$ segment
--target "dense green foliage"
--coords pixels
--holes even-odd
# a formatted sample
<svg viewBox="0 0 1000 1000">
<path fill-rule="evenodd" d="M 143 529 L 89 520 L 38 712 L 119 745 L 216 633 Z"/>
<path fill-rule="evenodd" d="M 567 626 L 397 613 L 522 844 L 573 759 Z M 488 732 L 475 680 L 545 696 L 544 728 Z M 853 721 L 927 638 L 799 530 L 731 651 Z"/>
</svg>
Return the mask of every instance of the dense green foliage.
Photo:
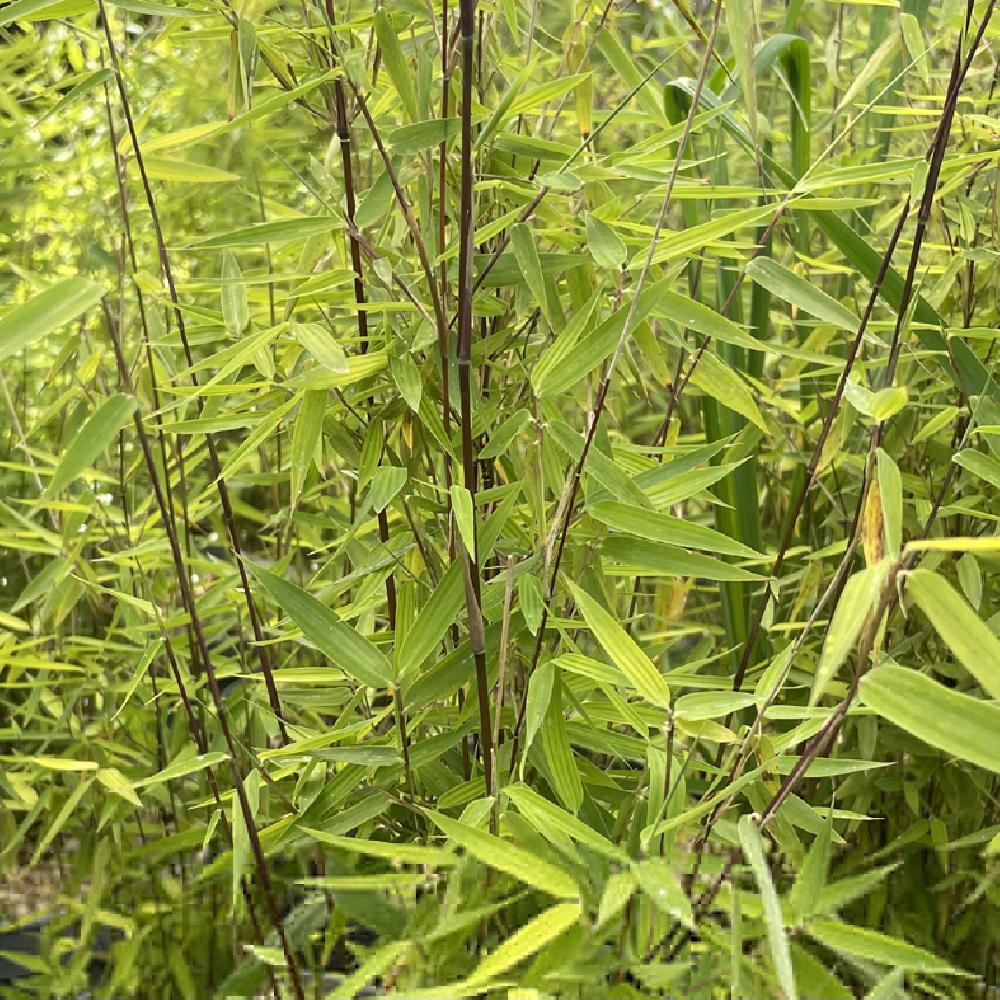
<svg viewBox="0 0 1000 1000">
<path fill-rule="evenodd" d="M 1000 577 L 1000 387 L 997 383 L 997 119 L 994 0 L 745 0 L 617 4 L 600 0 L 304 1 L 17 0 L 0 10 L 0 251 L 0 936 L 41 915 L 54 917 L 26 977 L 0 995 L 137 997 L 354 996 L 365 985 L 411 997 L 981 997 L 993 988 L 1000 935 Z"/>
</svg>

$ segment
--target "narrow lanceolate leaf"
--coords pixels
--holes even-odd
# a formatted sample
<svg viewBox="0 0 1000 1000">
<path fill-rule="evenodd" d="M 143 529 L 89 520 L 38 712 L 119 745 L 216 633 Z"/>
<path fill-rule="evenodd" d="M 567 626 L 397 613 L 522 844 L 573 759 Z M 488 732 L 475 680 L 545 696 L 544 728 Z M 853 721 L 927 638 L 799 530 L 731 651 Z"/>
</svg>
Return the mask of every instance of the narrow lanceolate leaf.
<svg viewBox="0 0 1000 1000">
<path fill-rule="evenodd" d="M 694 922 L 690 901 L 674 871 L 666 860 L 659 858 L 650 858 L 632 865 L 632 869 L 639 886 L 659 910 L 688 927 L 694 927 Z"/>
<path fill-rule="evenodd" d="M 121 393 L 107 399 L 88 419 L 80 429 L 73 441 L 64 453 L 45 491 L 44 496 L 52 496 L 62 491 L 75 479 L 84 473 L 104 451 L 114 439 L 118 432 L 130 418 L 137 405 L 133 397 Z"/>
<path fill-rule="evenodd" d="M 414 623 L 408 631 L 399 648 L 398 661 L 402 673 L 418 668 L 444 636 L 464 603 L 464 594 L 461 563 L 457 560 L 442 577 L 428 601 L 420 610 Z"/>
<path fill-rule="evenodd" d="M 744 103 L 744 108 L 750 132 L 756 146 L 758 142 L 757 102 L 757 76 L 754 65 L 754 48 L 756 41 L 756 12 L 754 0 L 743 3 L 726 3 L 724 9 L 730 44 L 733 52 Z"/>
<path fill-rule="evenodd" d="M 972 674 L 991 698 L 1000 700 L 1000 641 L 957 591 L 940 575 L 924 570 L 918 570 L 906 576 L 906 589 L 929 619 L 936 630 L 966 669 Z"/>
<path fill-rule="evenodd" d="M 163 639 L 158 639 L 147 647 L 139 661 L 135 666 L 132 677 L 128 685 L 120 705 L 111 718 L 112 724 L 125 708 L 141 682 L 153 660 L 163 648 Z"/>
<path fill-rule="evenodd" d="M 592 517 L 609 526 L 647 540 L 661 542 L 669 545 L 747 558 L 759 558 L 761 554 L 743 543 L 707 526 L 664 513 L 617 502 L 607 501 L 596 504 L 587 511 Z"/>
<path fill-rule="evenodd" d="M 337 848 L 347 853 L 359 854 L 405 864 L 440 866 L 454 864 L 457 856 L 445 849 L 414 844 L 389 841 L 376 841 L 337 835 L 306 827 L 301 827 L 302 831 L 321 843 Z"/>
<path fill-rule="evenodd" d="M 296 504 L 301 494 L 310 466 L 313 462 L 321 436 L 328 393 L 323 390 L 305 390 L 302 395 L 302 399 L 293 429 L 292 439 L 290 481 L 292 505 Z"/>
<path fill-rule="evenodd" d="M 394 466 L 379 466 L 372 479 L 368 495 L 367 504 L 374 512 L 379 513 L 384 510 L 400 491 L 406 483 L 407 475 L 405 468 Z"/>
<path fill-rule="evenodd" d="M 293 324 L 292 331 L 294 336 L 305 349 L 325 369 L 336 374 L 347 374 L 350 369 L 344 350 L 336 340 L 332 331 L 317 323 Z"/>
<path fill-rule="evenodd" d="M 190 249 L 204 250 L 241 247 L 260 247 L 270 244 L 275 245 L 297 241 L 303 241 L 311 237 L 321 235 L 343 227 L 342 223 L 334 217 L 302 217 L 293 219 L 259 223 L 243 228 L 207 237 L 191 245 Z"/>
<path fill-rule="evenodd" d="M 568 738 L 563 711 L 561 674 L 556 672 L 553 692 L 540 730 L 542 746 L 549 769 L 549 775 L 555 792 L 567 809 L 574 813 L 578 811 L 583 801 L 584 794 L 578 765 Z"/>
<path fill-rule="evenodd" d="M 521 813 L 542 833 L 546 828 L 556 830 L 610 858 L 621 861 L 627 858 L 626 852 L 577 817 L 542 796 L 529 786 L 522 784 L 506 787 L 502 793 L 513 802 Z"/>
<path fill-rule="evenodd" d="M 221 302 L 222 313 L 227 331 L 233 337 L 238 337 L 249 324 L 249 311 L 247 289 L 242 280 L 242 271 L 235 256 L 228 249 L 223 254 Z"/>
<path fill-rule="evenodd" d="M 585 219 L 588 246 L 596 264 L 601 268 L 619 269 L 626 262 L 628 254 L 627 247 L 612 227 L 594 215 L 587 213 Z"/>
<path fill-rule="evenodd" d="M 526 707 L 524 748 L 518 776 L 523 780 L 528 751 L 546 716 L 555 684 L 556 671 L 553 661 L 549 660 L 541 664 L 529 677 Z"/>
<path fill-rule="evenodd" d="M 774 295 L 810 315 L 849 331 L 857 331 L 861 320 L 843 305 L 822 291 L 819 287 L 767 256 L 758 256 L 747 267 L 747 275 Z"/>
<path fill-rule="evenodd" d="M 955 455 L 952 460 L 959 465 L 967 470 L 980 479 L 996 488 L 1000 489 L 1000 463 L 993 457 L 973 449 L 967 448 Z"/>
<path fill-rule="evenodd" d="M 639 572 L 645 575 L 691 577 L 709 580 L 734 581 L 754 581 L 762 578 L 758 575 L 731 565 L 713 557 L 691 552 L 658 542 L 644 541 L 632 537 L 616 535 L 607 538 L 603 546 L 603 554 L 606 559 L 623 564 L 626 572 Z"/>
<path fill-rule="evenodd" d="M 187 184 L 231 183 L 240 181 L 240 175 L 203 164 L 190 161 L 162 157 L 146 156 L 144 160 L 147 173 L 150 179 Z"/>
<path fill-rule="evenodd" d="M 745 815 L 739 819 L 738 830 L 741 847 L 757 881 L 773 964 L 780 986 L 787 1000 L 796 1000 L 797 994 L 789 947 L 780 904 L 766 859 L 763 842 L 757 826 L 751 816 Z"/>
<path fill-rule="evenodd" d="M 466 551 L 475 559 L 475 532 L 473 499 L 469 490 L 465 487 L 458 484 L 453 484 L 450 490 L 453 514 L 458 531 Z"/>
<path fill-rule="evenodd" d="M 411 78 L 411 72 L 404 56 L 396 33 L 385 7 L 378 9 L 375 16 L 374 25 L 383 60 L 389 76 L 410 121 L 415 123 L 419 117 L 416 101 L 416 94 Z"/>
<path fill-rule="evenodd" d="M 881 716 L 917 738 L 952 755 L 996 773 L 1000 773 L 1000 704 L 985 701 L 955 691 L 914 670 L 892 665 L 886 665 L 876 669 L 861 681 L 861 694 L 865 704 Z"/>
<path fill-rule="evenodd" d="M 849 578 L 833 615 L 818 665 L 809 704 L 816 703 L 855 645 L 869 614 L 875 605 L 888 572 L 890 560 L 884 559 Z"/>
<path fill-rule="evenodd" d="M 334 611 L 326 607 L 311 595 L 298 587 L 248 561 L 246 565 L 275 601 L 289 616 L 315 646 L 348 676 L 369 687 L 386 688 L 392 684 L 393 675 L 389 660 L 370 642 L 349 625 L 339 619 Z"/>
<path fill-rule="evenodd" d="M 213 751 L 202 755 L 186 757 L 171 764 L 159 772 L 149 777 L 133 783 L 132 787 L 138 789 L 178 779 L 224 762 L 229 757 L 225 752 Z"/>
<path fill-rule="evenodd" d="M 768 346 L 747 333 L 741 326 L 702 303 L 674 291 L 664 290 L 659 294 L 655 312 L 671 321 L 680 327 L 690 329 L 721 342 L 760 351 L 769 351 Z"/>
<path fill-rule="evenodd" d="M 77 277 L 64 280 L 48 288 L 25 303 L 15 307 L 0 318 L 0 361 L 16 353 L 40 338 L 46 336 L 65 324 L 75 319 L 99 302 L 105 291 L 103 287 L 87 279 Z"/>
<path fill-rule="evenodd" d="M 797 875 L 787 898 L 790 922 L 799 923 L 814 912 L 821 892 L 827 880 L 831 854 L 832 826 L 832 809 L 826 823 L 816 836 Z"/>
<path fill-rule="evenodd" d="M 586 592 L 571 582 L 567 582 L 575 601 L 589 628 L 605 651 L 639 694 L 652 704 L 662 708 L 669 708 L 670 694 L 667 682 L 657 668 L 636 643 L 604 608 Z"/>
<path fill-rule="evenodd" d="M 810 936 L 827 947 L 854 957 L 909 971 L 930 974 L 961 974 L 954 966 L 931 953 L 906 942 L 870 929 L 857 927 L 831 920 L 817 920 L 809 923 L 807 930 Z"/>
<path fill-rule="evenodd" d="M 110 791 L 137 807 L 141 807 L 142 803 L 128 779 L 117 768 L 100 768 L 95 775 L 97 781 Z"/>
<path fill-rule="evenodd" d="M 581 915 L 580 903 L 560 903 L 546 910 L 522 926 L 494 951 L 483 959 L 469 978 L 460 986 L 464 988 L 484 986 L 538 951 L 578 921 Z"/>
<path fill-rule="evenodd" d="M 549 299 L 539 256 L 531 228 L 525 223 L 518 223 L 511 228 L 510 238 L 512 250 L 522 274 L 535 301 L 549 322 L 553 323 L 555 318 Z"/>
<path fill-rule="evenodd" d="M 579 896 L 579 887 L 571 875 L 549 862 L 522 848 L 477 828 L 429 809 L 428 814 L 433 821 L 451 841 L 488 866 L 504 872 L 517 880 L 556 897 L 575 899 Z"/>
<path fill-rule="evenodd" d="M 879 491 L 881 499 L 886 553 L 895 558 L 899 557 L 902 541 L 903 497 L 901 476 L 897 463 L 880 447 L 877 451 L 877 470 Z"/>
<path fill-rule="evenodd" d="M 728 408 L 743 416 L 767 433 L 768 428 L 745 382 L 727 365 L 710 351 L 706 351 L 698 364 L 693 370 L 690 379 L 701 390 Z"/>
<path fill-rule="evenodd" d="M 747 692 L 719 691 L 707 691 L 687 694 L 677 699 L 674 706 L 674 714 L 680 720 L 691 722 L 720 718 L 753 705 L 755 701 L 755 694 Z"/>
</svg>

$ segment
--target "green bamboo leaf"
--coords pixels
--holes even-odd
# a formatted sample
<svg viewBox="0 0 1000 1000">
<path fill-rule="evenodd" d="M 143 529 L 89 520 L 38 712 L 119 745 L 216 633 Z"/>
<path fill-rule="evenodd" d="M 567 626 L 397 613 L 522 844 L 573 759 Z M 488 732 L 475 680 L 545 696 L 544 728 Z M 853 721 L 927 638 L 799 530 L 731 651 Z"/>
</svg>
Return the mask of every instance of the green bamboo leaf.
<svg viewBox="0 0 1000 1000">
<path fill-rule="evenodd" d="M 811 282 L 769 257 L 759 256 L 747 265 L 747 276 L 779 298 L 814 317 L 848 331 L 856 331 L 860 325 L 860 319 L 844 306 L 832 298 Z"/>
<path fill-rule="evenodd" d="M 427 810 L 427 814 L 435 824 L 453 843 L 462 848 L 482 863 L 505 873 L 517 880 L 556 897 L 578 899 L 579 888 L 574 878 L 566 872 L 525 849 L 463 822 L 449 818 L 433 810 Z"/>
<path fill-rule="evenodd" d="M 40 123 L 51 117 L 58 117 L 71 104 L 78 98 L 96 87 L 114 79 L 111 69 L 105 68 L 89 74 L 79 83 L 73 87 L 47 112 L 39 119 Z M 19 6 L 15 3 L 6 7 L 0 15 L 0 19 L 13 7 Z"/>
<path fill-rule="evenodd" d="M 733 52 L 749 130 L 755 144 L 759 144 L 757 114 L 757 76 L 754 65 L 754 48 L 758 34 L 756 22 L 756 5 L 752 0 L 748 3 L 728 3 L 724 5 L 724 10 L 730 45 Z"/>
<path fill-rule="evenodd" d="M 280 608 L 286 612 L 309 640 L 345 674 L 366 686 L 380 689 L 390 687 L 393 682 L 393 673 L 388 660 L 372 643 L 347 624 L 339 619 L 334 611 L 326 607 L 305 591 L 247 560 L 246 565 Z"/>
<path fill-rule="evenodd" d="M 707 691 L 687 694 L 677 698 L 674 707 L 674 714 L 677 719 L 690 722 L 724 717 L 755 704 L 755 697 L 753 693 L 725 691 Z"/>
<path fill-rule="evenodd" d="M 463 992 L 468 989 L 484 987 L 501 975 L 538 951 L 580 920 L 582 910 L 579 903 L 561 903 L 551 907 L 521 926 L 517 931 L 482 960 L 470 977 L 457 988 L 456 992 Z"/>
<path fill-rule="evenodd" d="M 913 14 L 901 12 L 899 16 L 902 38 L 911 61 L 915 63 L 924 85 L 931 86 L 930 64 L 927 56 L 928 52 L 918 20 Z"/>
<path fill-rule="evenodd" d="M 655 314 L 671 321 L 677 326 L 691 329 L 720 342 L 763 352 L 773 350 L 768 346 L 749 334 L 738 324 L 705 305 L 689 297 L 670 290 L 663 290 L 658 297 Z"/>
<path fill-rule="evenodd" d="M 402 842 L 378 841 L 342 836 L 304 826 L 299 829 L 319 842 L 339 849 L 346 852 L 374 857 L 396 863 L 442 867 L 456 863 L 456 855 L 445 849 Z"/>
<path fill-rule="evenodd" d="M 152 662 L 163 648 L 163 639 L 157 639 L 146 648 L 135 668 L 120 705 L 111 718 L 112 724 L 118 718 L 137 689 Z"/>
<path fill-rule="evenodd" d="M 411 411 L 419 414 L 421 401 L 423 394 L 423 386 L 419 368 L 409 355 L 396 356 L 392 354 L 389 359 L 390 373 L 396 385 Z"/>
<path fill-rule="evenodd" d="M 763 912 L 774 969 L 786 1000 L 796 1000 L 797 993 L 790 952 L 780 904 L 766 859 L 762 838 L 753 817 L 744 814 L 738 822 L 738 834 L 743 853 L 753 872 L 760 892 Z"/>
<path fill-rule="evenodd" d="M 809 703 L 815 705 L 855 644 L 870 612 L 875 605 L 889 569 L 890 560 L 884 559 L 852 576 L 848 581 L 833 614 L 816 673 Z"/>
<path fill-rule="evenodd" d="M 19 21 L 31 21 L 40 22 L 53 19 L 73 17 L 97 9 L 94 0 L 26 0 L 16 0 L 0 10 L 0 27 Z"/>
<path fill-rule="evenodd" d="M 416 92 L 413 86 L 411 70 L 404 56 L 395 30 L 392 25 L 389 15 L 384 7 L 380 7 L 375 14 L 374 25 L 384 64 L 393 85 L 410 121 L 417 122 L 419 117 L 416 101 Z"/>
<path fill-rule="evenodd" d="M 302 394 L 302 400 L 295 420 L 292 437 L 290 469 L 290 501 L 293 506 L 297 504 L 302 492 L 309 469 L 314 461 L 321 438 L 328 394 L 323 390 L 305 390 Z"/>
<path fill-rule="evenodd" d="M 242 896 L 240 884 L 249 867 L 252 854 L 247 822 L 254 822 L 259 806 L 260 775 L 256 769 L 252 769 L 245 778 L 243 784 L 249 806 L 249 817 L 245 816 L 239 796 L 234 794 L 232 798 L 230 823 L 232 832 L 231 874 L 232 878 L 232 907 L 234 912 L 240 912 L 242 908 Z"/>
<path fill-rule="evenodd" d="M 234 255 L 228 249 L 223 254 L 221 302 L 222 313 L 227 330 L 232 337 L 238 337 L 248 325 L 250 318 L 246 286 L 242 282 L 242 272 Z"/>
<path fill-rule="evenodd" d="M 429 148 L 435 147 L 458 134 L 461 122 L 460 118 L 437 118 L 396 128 L 389 133 L 386 140 L 395 153 L 401 156 L 410 156 Z"/>
<path fill-rule="evenodd" d="M 577 812 L 582 804 L 584 795 L 579 767 L 568 738 L 563 712 L 561 675 L 557 670 L 555 674 L 553 690 L 540 730 L 541 741 L 554 791 L 565 807 L 573 813 Z"/>
<path fill-rule="evenodd" d="M 689 928 L 695 926 L 690 902 L 673 869 L 667 861 L 659 858 L 651 858 L 632 864 L 632 870 L 639 887 L 659 910 Z"/>
<path fill-rule="evenodd" d="M 767 434 L 768 428 L 744 381 L 726 364 L 712 352 L 705 351 L 689 379 L 705 393 L 715 399 L 724 406 L 745 417 Z"/>
<path fill-rule="evenodd" d="M 885 541 L 887 553 L 894 557 L 899 557 L 902 541 L 902 525 L 903 511 L 902 482 L 899 469 L 895 461 L 880 447 L 877 451 L 877 473 L 883 514 Z"/>
<path fill-rule="evenodd" d="M 188 184 L 235 183 L 241 180 L 240 175 L 203 164 L 190 161 L 154 156 L 145 156 L 144 163 L 148 177 L 155 180 Z"/>
<path fill-rule="evenodd" d="M 628 254 L 627 247 L 612 227 L 596 216 L 586 212 L 585 217 L 585 223 L 588 246 L 595 262 L 599 267 L 619 270 L 627 259 Z"/>
<path fill-rule="evenodd" d="M 65 489 L 71 482 L 86 471 L 109 445 L 136 409 L 136 400 L 129 395 L 119 394 L 108 398 L 86 421 L 62 456 L 43 494 L 44 497 L 51 497 Z"/>
<path fill-rule="evenodd" d="M 460 610 L 464 606 L 465 596 L 460 562 L 455 561 L 437 584 L 431 596 L 419 612 L 415 621 L 406 634 L 399 649 L 398 661 L 402 675 L 419 667 L 443 638 Z"/>
<path fill-rule="evenodd" d="M 322 367 L 335 374 L 347 374 L 350 370 L 349 364 L 343 349 L 336 339 L 332 331 L 316 323 L 293 324 L 292 333 L 295 338 Z"/>
<path fill-rule="evenodd" d="M 892 665 L 884 665 L 871 672 L 860 682 L 863 701 L 881 716 L 917 738 L 952 755 L 996 773 L 1000 773 L 1000 747 L 996 738 L 1000 729 L 1000 704 L 984 701 L 950 689 L 915 671 Z"/>
<path fill-rule="evenodd" d="M 691 552 L 658 542 L 645 541 L 625 536 L 610 536 L 603 543 L 602 552 L 606 559 L 621 564 L 615 572 L 630 574 L 637 572 L 647 575 L 674 577 L 691 577 L 705 580 L 750 582 L 762 579 L 759 575 L 728 564 L 712 557 Z"/>
<path fill-rule="evenodd" d="M 747 558 L 759 558 L 761 554 L 743 543 L 709 527 L 665 513 L 618 502 L 608 501 L 596 503 L 587 512 L 597 520 L 611 527 L 645 539 L 670 545 Z"/>
<path fill-rule="evenodd" d="M 612 460 L 597 447 L 591 447 L 588 452 L 585 467 L 587 474 L 592 477 L 606 490 L 620 500 L 642 507 L 648 506 L 648 502 L 644 493 Z M 578 462 L 583 452 L 584 438 L 561 420 L 553 419 L 546 425 L 551 437 L 556 443 L 573 461 Z"/>
<path fill-rule="evenodd" d="M 99 302 L 105 291 L 103 287 L 85 278 L 76 277 L 63 280 L 36 295 L 27 302 L 13 308 L 0 319 L 0 361 L 18 352 L 40 338 L 46 336 L 63 325 L 77 318 Z M 19 4 L 12 4 L 4 10 L 8 11 Z"/>
<path fill-rule="evenodd" d="M 505 420 L 496 430 L 492 431 L 488 444 L 480 451 L 479 456 L 481 460 L 493 459 L 505 454 L 513 441 L 533 420 L 529 411 L 521 409 Z"/>
<path fill-rule="evenodd" d="M 963 975 L 949 963 L 922 949 L 895 938 L 870 929 L 857 927 L 831 920 L 814 920 L 807 927 L 808 934 L 825 946 L 851 956 L 908 971 L 929 974 Z"/>
<path fill-rule="evenodd" d="M 991 698 L 1000 700 L 1000 641 L 952 586 L 938 574 L 924 570 L 917 570 L 906 575 L 906 591 L 916 602 L 965 668 L 972 674 Z"/>
<path fill-rule="evenodd" d="M 504 788 L 503 793 L 543 836 L 547 829 L 557 830 L 576 841 L 614 860 L 623 861 L 627 859 L 626 852 L 576 816 L 540 795 L 532 788 L 522 783 Z"/>
<path fill-rule="evenodd" d="M 1000 489 L 1000 462 L 991 456 L 972 449 L 964 449 L 952 458 L 954 462 L 996 488 Z"/>
<path fill-rule="evenodd" d="M 393 466 L 379 466 L 372 478 L 368 496 L 368 504 L 372 510 L 378 513 L 384 510 L 400 491 L 407 481 L 407 472 L 405 468 Z"/>
<path fill-rule="evenodd" d="M 556 676 L 555 668 L 552 660 L 546 660 L 531 675 L 529 679 L 526 707 L 524 748 L 519 770 L 519 777 L 523 781 L 528 752 L 546 717 L 554 688 Z"/>
<path fill-rule="evenodd" d="M 796 877 L 787 899 L 790 923 L 799 924 L 816 911 L 816 905 L 827 880 L 831 856 L 832 828 L 833 810 L 828 813 L 827 821 L 815 838 Z"/>
<path fill-rule="evenodd" d="M 136 789 L 148 787 L 178 779 L 216 765 L 228 760 L 228 753 L 213 751 L 197 756 L 188 756 L 174 762 L 152 776 L 132 783 L 132 787 Z"/>
<path fill-rule="evenodd" d="M 530 226 L 525 223 L 517 223 L 510 229 L 510 244 L 519 268 L 535 302 L 541 309 L 543 314 L 550 324 L 556 325 L 555 318 L 533 233 Z"/>
<path fill-rule="evenodd" d="M 629 901 L 636 889 L 636 878 L 632 871 L 614 872 L 609 876 L 602 894 L 598 910 L 597 923 L 597 928 L 601 928 L 611 919 L 619 914 Z"/>
<path fill-rule="evenodd" d="M 592 633 L 609 656 L 639 694 L 653 705 L 666 709 L 670 704 L 670 692 L 666 681 L 652 662 L 635 642 L 603 607 L 587 593 L 572 582 L 566 581 L 575 601 Z"/>
<path fill-rule="evenodd" d="M 118 769 L 111 767 L 105 767 L 98 770 L 95 774 L 95 779 L 108 790 L 129 802 L 137 807 L 141 808 L 142 804 L 131 783 Z"/>
<path fill-rule="evenodd" d="M 453 514 L 458 531 L 466 551 L 475 557 L 475 521 L 473 500 L 470 491 L 465 487 L 458 484 L 452 484 L 450 491 Z"/>
<path fill-rule="evenodd" d="M 292 219 L 258 223 L 247 227 L 208 237 L 189 245 L 189 249 L 200 250 L 252 247 L 259 247 L 306 240 L 316 236 L 324 235 L 342 227 L 341 221 L 333 217 L 301 217 Z"/>
<path fill-rule="evenodd" d="M 377 223 L 394 202 L 395 194 L 389 172 L 383 171 L 362 198 L 356 209 L 354 221 L 359 230 Z"/>
<path fill-rule="evenodd" d="M 69 795 L 61 808 L 38 841 L 31 860 L 31 866 L 35 865 L 73 814 L 86 793 L 92 785 L 93 779 L 88 778 L 81 781 Z"/>
</svg>

